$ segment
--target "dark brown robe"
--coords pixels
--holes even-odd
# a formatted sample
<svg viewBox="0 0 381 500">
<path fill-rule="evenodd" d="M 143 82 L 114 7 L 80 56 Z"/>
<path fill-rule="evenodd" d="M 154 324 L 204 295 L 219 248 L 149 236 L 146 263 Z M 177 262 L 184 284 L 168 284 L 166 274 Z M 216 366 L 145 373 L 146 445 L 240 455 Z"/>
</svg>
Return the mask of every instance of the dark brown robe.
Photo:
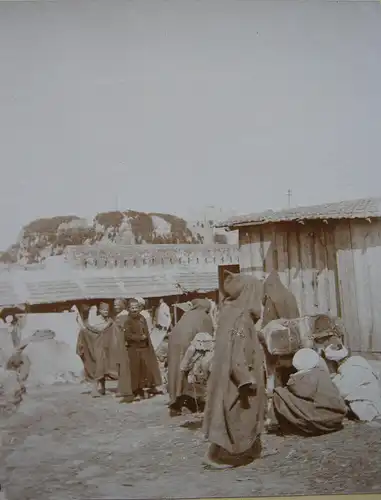
<svg viewBox="0 0 381 500">
<path fill-rule="evenodd" d="M 273 270 L 268 276 L 264 282 L 263 287 L 263 306 L 264 306 L 262 327 L 266 326 L 271 321 L 277 319 L 291 319 L 298 318 L 300 314 L 296 299 L 292 292 L 284 286 L 280 279 L 278 272 Z"/>
<path fill-rule="evenodd" d="M 205 299 L 194 299 L 192 302 L 193 308 L 184 314 L 169 335 L 168 350 L 168 380 L 169 406 L 174 407 L 178 404 L 179 397 L 194 397 L 194 391 L 188 382 L 185 374 L 181 371 L 180 366 L 182 360 L 191 342 L 198 332 L 206 332 L 213 335 L 213 323 L 211 318 L 208 313 L 210 306 L 210 302 Z"/>
<path fill-rule="evenodd" d="M 224 292 L 227 297 L 221 310 L 216 335 L 215 349 L 210 377 L 208 381 L 206 406 L 204 416 L 204 431 L 207 439 L 213 445 L 236 457 L 258 449 L 257 445 L 263 428 L 266 401 L 264 375 L 263 355 L 256 332 L 255 321 L 261 314 L 262 283 L 252 277 L 238 274 L 228 276 L 224 283 Z M 257 390 L 244 394 L 242 388 L 251 384 Z"/>
<path fill-rule="evenodd" d="M 117 360 L 118 376 L 118 382 L 117 391 L 121 396 L 126 397 L 132 396 L 133 392 L 132 390 L 130 362 L 128 350 L 126 341 L 125 326 L 126 320 L 128 316 L 123 314 L 119 315 L 115 318 L 115 322 L 118 327 L 118 353 L 119 355 Z"/>
<path fill-rule="evenodd" d="M 120 335 L 120 330 L 116 324 L 113 322 L 102 331 L 98 333 L 89 328 L 82 328 L 78 335 L 76 350 L 77 355 L 81 358 L 84 366 L 85 377 L 90 380 L 100 380 L 105 378 L 114 380 L 118 379 L 118 369 L 117 364 L 119 357 L 118 338 Z"/>
<path fill-rule="evenodd" d="M 157 358 L 151 342 L 146 319 L 140 313 L 136 318 L 129 314 L 124 325 L 124 337 L 128 347 L 129 361 L 130 365 L 132 393 L 136 393 L 147 388 L 153 388 L 162 385 L 162 380 L 160 370 Z"/>
<path fill-rule="evenodd" d="M 291 377 L 286 387 L 278 387 L 274 389 L 273 402 L 276 418 L 282 430 L 286 432 L 308 435 L 316 435 L 333 432 L 340 429 L 347 410 L 345 402 L 330 377 L 329 373 L 323 368 L 318 367 L 308 371 L 297 373 Z"/>
</svg>

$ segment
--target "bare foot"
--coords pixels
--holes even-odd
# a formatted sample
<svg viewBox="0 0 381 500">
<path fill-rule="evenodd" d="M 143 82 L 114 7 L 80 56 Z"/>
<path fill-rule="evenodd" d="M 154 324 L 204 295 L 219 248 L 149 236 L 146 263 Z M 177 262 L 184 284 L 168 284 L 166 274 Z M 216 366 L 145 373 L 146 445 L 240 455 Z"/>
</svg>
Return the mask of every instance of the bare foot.
<svg viewBox="0 0 381 500">
<path fill-rule="evenodd" d="M 187 416 L 188 415 L 192 415 L 193 413 L 190 409 L 186 407 L 182 407 L 181 411 L 181 415 Z"/>
<path fill-rule="evenodd" d="M 106 393 L 105 379 L 102 379 L 98 381 L 98 391 L 100 394 L 101 395 L 105 395 Z"/>
<path fill-rule="evenodd" d="M 181 411 L 170 408 L 169 411 L 169 416 L 172 417 L 177 417 L 182 415 Z"/>
<path fill-rule="evenodd" d="M 212 460 L 209 456 L 208 451 L 204 456 L 202 463 L 205 468 L 215 470 L 222 470 L 231 469 L 234 467 L 231 465 L 218 463 Z"/>
<path fill-rule="evenodd" d="M 99 390 L 95 387 L 94 387 L 91 392 L 91 396 L 94 398 L 97 398 L 102 396 L 102 395 Z"/>
<path fill-rule="evenodd" d="M 154 387 L 147 389 L 147 393 L 151 396 L 164 394 L 163 393 L 163 392 L 159 390 L 155 387 Z"/>
<path fill-rule="evenodd" d="M 120 404 L 124 404 L 125 402 L 125 404 L 132 403 L 134 401 L 134 397 L 132 396 L 121 396 L 121 400 L 119 402 Z"/>
</svg>

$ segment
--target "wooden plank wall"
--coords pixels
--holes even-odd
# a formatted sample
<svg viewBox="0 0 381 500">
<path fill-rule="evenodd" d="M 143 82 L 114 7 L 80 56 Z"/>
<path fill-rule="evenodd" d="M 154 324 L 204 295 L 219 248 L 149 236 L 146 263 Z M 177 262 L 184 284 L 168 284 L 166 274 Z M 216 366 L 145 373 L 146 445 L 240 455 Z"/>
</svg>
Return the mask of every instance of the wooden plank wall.
<svg viewBox="0 0 381 500">
<path fill-rule="evenodd" d="M 263 279 L 271 270 L 276 269 L 283 284 L 291 290 L 295 296 L 302 314 L 330 313 L 337 316 L 337 302 L 335 280 L 335 251 L 333 242 L 328 230 L 323 224 L 304 225 L 296 223 L 297 224 L 256 226 L 242 229 L 240 236 L 240 266 L 242 272 L 249 273 Z"/>
<path fill-rule="evenodd" d="M 381 309 L 380 305 L 381 285 L 381 221 L 369 222 L 365 220 L 357 221 L 344 221 L 336 226 L 335 237 L 337 252 L 337 260 L 339 272 L 340 292 L 340 298 L 343 318 L 349 334 L 351 350 L 359 352 L 381 352 Z"/>
<path fill-rule="evenodd" d="M 348 344 L 354 352 L 381 352 L 381 306 L 379 297 L 381 297 L 381 220 L 370 222 L 363 220 L 324 223 L 319 221 L 302 224 L 283 224 L 250 227 L 240 230 L 240 271 L 252 274 L 263 280 L 272 269 L 277 269 L 281 280 L 293 293 L 297 300 L 301 314 L 329 313 L 343 318 L 348 334 Z"/>
</svg>

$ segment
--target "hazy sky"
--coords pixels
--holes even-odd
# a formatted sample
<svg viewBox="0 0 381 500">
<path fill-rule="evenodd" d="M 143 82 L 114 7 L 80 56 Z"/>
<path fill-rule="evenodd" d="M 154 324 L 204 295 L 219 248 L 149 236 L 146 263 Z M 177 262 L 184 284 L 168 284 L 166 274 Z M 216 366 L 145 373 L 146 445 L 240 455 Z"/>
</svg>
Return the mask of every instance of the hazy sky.
<svg viewBox="0 0 381 500">
<path fill-rule="evenodd" d="M 70 214 L 86 216 L 115 208 L 119 197 L 119 208 L 187 214 L 190 209 L 210 205 L 247 212 L 283 207 L 287 204 L 286 189 L 293 189 L 293 204 L 304 204 L 380 195 L 381 111 L 381 7 L 379 2 L 366 2 L 198 0 L 64 1 L 50 2 L 0 2 L 0 250 L 14 241 L 22 225 L 37 217 Z"/>
</svg>

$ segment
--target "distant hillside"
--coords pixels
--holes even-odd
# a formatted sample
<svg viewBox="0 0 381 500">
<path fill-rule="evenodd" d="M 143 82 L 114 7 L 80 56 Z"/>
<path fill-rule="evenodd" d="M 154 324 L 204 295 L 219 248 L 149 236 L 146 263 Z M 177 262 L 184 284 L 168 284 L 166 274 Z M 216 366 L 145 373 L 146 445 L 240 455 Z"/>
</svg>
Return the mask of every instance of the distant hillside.
<svg viewBox="0 0 381 500">
<path fill-rule="evenodd" d="M 91 223 L 75 215 L 59 216 L 34 220 L 24 227 L 17 242 L 13 244 L 4 252 L 0 253 L 0 263 L 10 263 L 31 264 L 40 262 L 48 257 L 62 254 L 67 246 L 72 245 L 93 244 L 97 242 L 108 242 L 112 244 L 162 244 L 209 243 L 213 241 L 217 243 L 227 243 L 228 239 L 220 230 L 217 235 L 212 228 L 212 221 L 204 222 L 190 222 L 170 214 L 137 212 L 132 210 L 121 212 L 117 211 L 98 213 Z"/>
</svg>

